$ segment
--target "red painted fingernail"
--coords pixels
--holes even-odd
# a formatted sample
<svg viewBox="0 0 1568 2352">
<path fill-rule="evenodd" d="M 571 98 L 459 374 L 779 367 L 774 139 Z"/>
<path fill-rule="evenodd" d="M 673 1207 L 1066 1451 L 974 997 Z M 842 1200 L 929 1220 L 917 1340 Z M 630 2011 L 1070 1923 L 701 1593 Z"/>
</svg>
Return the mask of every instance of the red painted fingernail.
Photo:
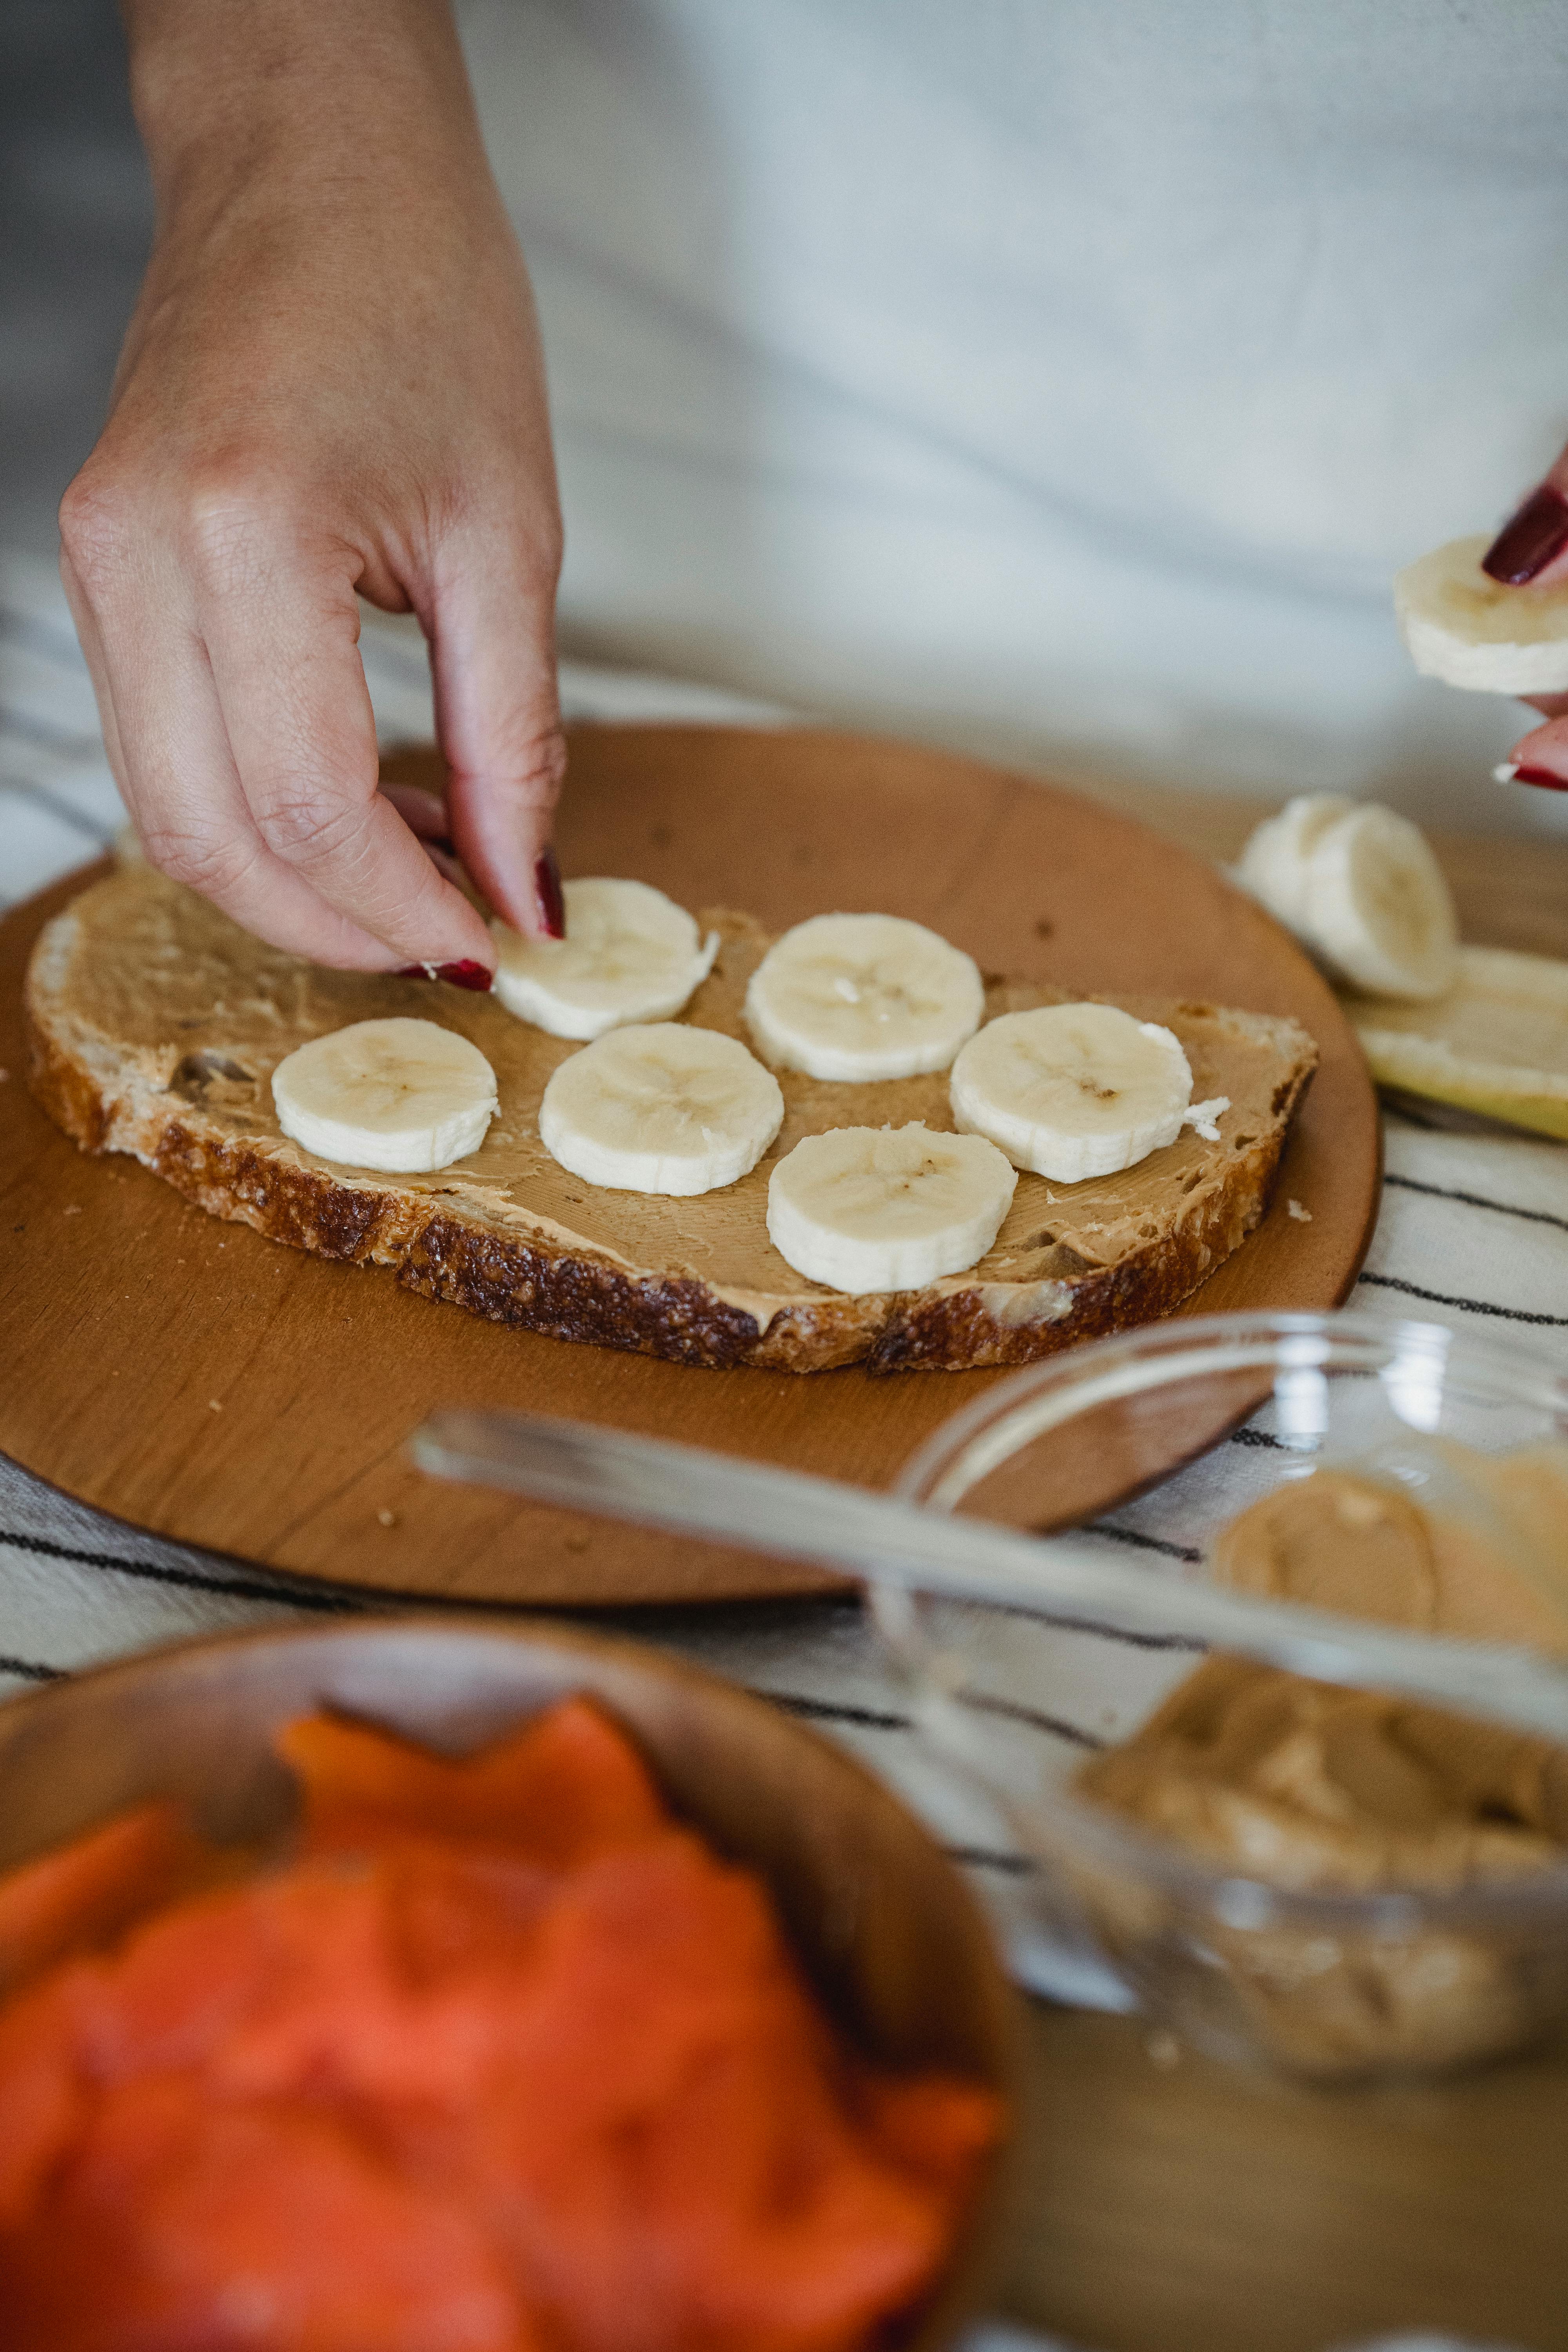
<svg viewBox="0 0 1568 2352">
<path fill-rule="evenodd" d="M 561 876 L 555 853 L 552 847 L 547 849 L 535 860 L 534 879 L 537 903 L 546 936 L 553 940 L 563 940 L 565 936 L 565 910 Z"/>
<path fill-rule="evenodd" d="M 466 960 L 436 967 L 436 976 L 452 985 L 477 992 L 489 992 L 492 988 L 493 975 L 491 970 L 477 961 Z"/>
<path fill-rule="evenodd" d="M 1514 769 L 1513 781 L 1517 782 L 1553 790 L 1568 792 L 1568 777 L 1533 765 L 1520 765 Z"/>
<path fill-rule="evenodd" d="M 1500 583 L 1518 586 L 1531 583 L 1568 545 L 1568 499 L 1548 483 L 1538 488 L 1505 525 L 1481 561 L 1481 570 Z"/>
</svg>

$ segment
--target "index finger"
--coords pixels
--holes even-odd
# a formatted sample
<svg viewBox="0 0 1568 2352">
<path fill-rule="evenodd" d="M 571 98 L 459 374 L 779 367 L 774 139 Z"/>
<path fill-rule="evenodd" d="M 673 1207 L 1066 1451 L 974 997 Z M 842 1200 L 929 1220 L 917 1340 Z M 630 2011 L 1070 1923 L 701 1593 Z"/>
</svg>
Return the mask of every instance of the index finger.
<svg viewBox="0 0 1568 2352">
<path fill-rule="evenodd" d="M 448 769 L 447 793 L 453 835 L 464 865 L 505 920 L 523 934 L 558 938 L 564 934 L 559 876 L 549 844 L 552 819 L 564 777 L 567 758 L 555 677 L 553 565 L 532 551 L 525 537 L 455 536 L 442 549 L 431 632 L 438 728 Z"/>
<path fill-rule="evenodd" d="M 495 946 L 479 913 L 438 872 L 388 800 L 380 794 L 374 718 L 358 649 L 358 613 L 349 572 L 284 560 L 256 548 L 237 576 L 206 583 L 201 609 L 203 631 L 241 787 L 263 841 L 338 911 L 383 941 L 405 962 L 494 971 Z"/>
</svg>

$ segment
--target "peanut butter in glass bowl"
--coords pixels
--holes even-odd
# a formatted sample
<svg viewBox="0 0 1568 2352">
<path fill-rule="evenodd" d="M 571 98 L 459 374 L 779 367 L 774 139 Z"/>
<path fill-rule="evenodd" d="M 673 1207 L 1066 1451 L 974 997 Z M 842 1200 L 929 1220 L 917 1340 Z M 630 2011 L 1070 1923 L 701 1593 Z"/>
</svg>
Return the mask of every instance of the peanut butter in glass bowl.
<svg viewBox="0 0 1568 2352">
<path fill-rule="evenodd" d="M 912 1614 L 882 1608 L 939 1743 L 984 1780 L 1038 1864 L 1037 1913 L 1052 1939 L 1098 1953 L 1161 2023 L 1208 2053 L 1326 2082 L 1439 2072 L 1527 2047 L 1568 2016 L 1568 1749 L 1393 1696 L 1344 1690 L 1226 1655 L 1199 1659 L 1183 1643 L 1114 1646 L 1057 1621 L 924 1602 Z M 931 1503 L 1017 1520 L 1051 1451 L 1088 1441 L 1131 1459 L 1141 1416 L 1184 1410 L 1211 1447 L 1172 1481 L 1163 1500 L 1199 1560 L 1150 1571 L 1207 1576 L 1239 1590 L 1464 1638 L 1525 1643 L 1568 1656 L 1568 1384 L 1548 1360 L 1464 1341 L 1441 1328 L 1355 1317 L 1217 1317 L 1113 1340 L 1003 1383 L 912 1463 L 903 1487 Z"/>
</svg>

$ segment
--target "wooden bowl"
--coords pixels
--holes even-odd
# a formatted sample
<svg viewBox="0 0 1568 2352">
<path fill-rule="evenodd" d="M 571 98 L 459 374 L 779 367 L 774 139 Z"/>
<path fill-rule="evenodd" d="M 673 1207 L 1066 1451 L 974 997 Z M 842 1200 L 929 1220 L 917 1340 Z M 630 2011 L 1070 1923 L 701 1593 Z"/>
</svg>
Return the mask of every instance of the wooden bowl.
<svg viewBox="0 0 1568 2352">
<path fill-rule="evenodd" d="M 826 2005 L 865 2053 L 898 2066 L 942 2065 L 987 2083 L 1016 2100 L 1015 2000 L 974 1899 L 931 1837 L 879 1782 L 819 1735 L 743 1691 L 647 1648 L 556 1630 L 493 1628 L 425 1616 L 201 1639 L 114 1664 L 21 1697 L 0 1710 L 0 1869 L 62 1842 L 120 1809 L 160 1794 L 183 1801 L 205 1833 L 220 1842 L 250 1839 L 287 1822 L 294 1804 L 293 1782 L 268 1746 L 275 1728 L 305 1710 L 337 1707 L 463 1754 L 571 1692 L 595 1696 L 634 1734 L 675 1808 L 723 1854 L 755 1870 L 771 1886 L 798 1957 Z M 906 2340 L 909 2352 L 939 2352 L 981 2308 L 991 2273 L 1006 2168 L 996 2152 L 944 2272 Z"/>
</svg>

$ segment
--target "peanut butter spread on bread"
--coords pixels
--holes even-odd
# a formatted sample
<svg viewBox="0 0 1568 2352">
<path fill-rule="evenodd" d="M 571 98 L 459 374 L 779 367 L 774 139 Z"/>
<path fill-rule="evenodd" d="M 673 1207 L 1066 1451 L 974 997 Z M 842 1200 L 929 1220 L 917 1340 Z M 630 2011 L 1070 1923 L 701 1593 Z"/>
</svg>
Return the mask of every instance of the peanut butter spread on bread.
<svg viewBox="0 0 1568 2352">
<path fill-rule="evenodd" d="M 405 1283 L 501 1321 L 701 1364 L 768 1363 L 802 1370 L 864 1359 L 879 1370 L 1024 1361 L 1072 1340 L 1167 1313 L 1239 1244 L 1262 1213 L 1289 1120 L 1317 1059 L 1311 1041 L 1294 1022 L 1205 1004 L 1129 1002 L 1127 1008 L 1174 1029 L 1193 1066 L 1195 1097 L 1229 1097 L 1216 1139 L 1192 1131 L 1131 1171 L 1068 1187 L 1025 1173 L 994 1247 L 975 1267 L 914 1293 L 857 1298 L 824 1290 L 790 1267 L 769 1242 L 764 1216 L 772 1166 L 805 1136 L 844 1125 L 953 1127 L 945 1075 L 841 1086 L 779 1071 L 786 1114 L 775 1144 L 747 1177 L 692 1200 L 593 1188 L 556 1163 L 539 1139 L 538 1106 L 549 1076 L 576 1047 L 515 1018 L 493 999 L 421 981 L 332 971 L 262 945 L 192 892 L 138 865 L 85 891 L 40 937 L 27 981 L 35 1092 L 51 1115 L 89 1149 L 129 1150 L 211 1211 L 321 1254 L 395 1265 Z M 433 1019 L 471 1039 L 496 1071 L 500 1108 L 479 1151 L 432 1176 L 380 1176 L 320 1160 L 281 1135 L 271 1100 L 270 1072 L 293 1047 L 348 1023 L 400 1014 Z M 707 908 L 700 925 L 721 935 L 718 960 L 681 1017 L 751 1043 L 741 1012 L 747 982 L 770 940 L 748 915 Z M 988 1014 L 1064 1000 L 1067 991 L 995 977 L 987 984 Z"/>
</svg>

